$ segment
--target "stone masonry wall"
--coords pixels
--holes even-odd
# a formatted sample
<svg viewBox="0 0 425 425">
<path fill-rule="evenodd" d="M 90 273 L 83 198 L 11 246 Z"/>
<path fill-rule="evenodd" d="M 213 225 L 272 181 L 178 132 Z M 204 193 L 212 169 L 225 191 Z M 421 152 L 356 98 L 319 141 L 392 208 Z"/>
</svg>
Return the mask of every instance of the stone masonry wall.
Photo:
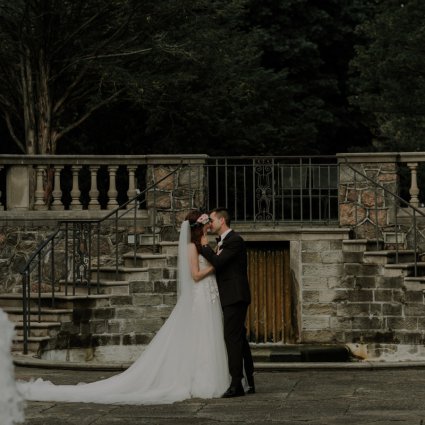
<svg viewBox="0 0 425 425">
<path fill-rule="evenodd" d="M 335 326 L 339 311 L 338 307 L 340 303 L 341 297 L 345 295 L 345 288 L 343 287 L 344 271 L 341 240 L 307 240 L 301 242 L 300 260 L 301 264 L 301 314 L 302 318 L 301 331 L 301 343 L 334 343 L 343 341 L 343 337 Z"/>
<path fill-rule="evenodd" d="M 155 209 L 157 223 L 164 225 L 174 225 L 174 223 L 180 224 L 189 210 L 195 208 L 200 208 L 205 207 L 204 182 L 204 166 L 193 164 L 184 167 L 168 177 L 166 177 L 169 173 L 176 169 L 176 165 L 168 166 L 164 165 L 150 166 L 147 171 L 147 185 L 150 186 L 156 184 L 155 188 L 149 191 L 147 207 L 151 210 Z"/>
<path fill-rule="evenodd" d="M 354 163 L 350 164 L 358 173 L 345 164 L 340 164 L 339 185 L 339 199 L 340 221 L 340 226 L 349 226 L 353 228 L 357 237 L 373 238 L 380 237 L 382 230 L 386 230 L 391 223 L 394 223 L 394 209 L 395 199 L 390 195 L 367 179 L 361 175 L 365 175 L 391 192 L 397 195 L 398 187 L 397 163 L 393 162 L 379 162 L 369 163 L 365 162 L 363 163 Z M 379 227 L 378 236 L 376 224 Z"/>
<path fill-rule="evenodd" d="M 425 302 L 423 284 L 418 281 L 406 279 L 401 270 L 388 271 L 382 263 L 372 261 L 364 256 L 374 245 L 368 246 L 368 241 L 338 240 L 329 241 L 302 241 L 301 261 L 302 275 L 302 291 L 301 302 L 302 318 L 301 343 L 323 343 L 364 344 L 369 346 L 369 356 L 379 357 L 392 352 L 408 351 L 410 356 L 425 344 Z"/>
</svg>

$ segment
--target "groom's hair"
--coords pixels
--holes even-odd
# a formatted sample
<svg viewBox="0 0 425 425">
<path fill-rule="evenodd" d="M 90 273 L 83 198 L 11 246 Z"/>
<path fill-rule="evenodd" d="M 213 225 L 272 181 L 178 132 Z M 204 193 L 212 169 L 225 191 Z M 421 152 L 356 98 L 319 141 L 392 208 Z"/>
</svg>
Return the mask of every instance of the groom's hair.
<svg viewBox="0 0 425 425">
<path fill-rule="evenodd" d="M 230 227 L 230 221 L 231 223 L 230 216 L 230 215 L 227 208 L 223 207 L 218 207 L 214 209 L 210 212 L 215 212 L 218 217 L 220 217 L 224 218 L 225 222 L 228 227 Z"/>
</svg>

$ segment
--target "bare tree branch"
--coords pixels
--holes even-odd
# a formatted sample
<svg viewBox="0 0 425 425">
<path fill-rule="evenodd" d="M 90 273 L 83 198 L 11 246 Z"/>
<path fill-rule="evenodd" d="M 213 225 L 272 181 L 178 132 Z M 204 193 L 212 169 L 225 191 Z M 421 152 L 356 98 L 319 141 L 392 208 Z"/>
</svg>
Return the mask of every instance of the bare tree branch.
<svg viewBox="0 0 425 425">
<path fill-rule="evenodd" d="M 73 123 L 69 125 L 57 134 L 56 139 L 57 140 L 58 140 L 64 136 L 64 135 L 77 127 L 91 116 L 93 112 L 97 110 L 103 106 L 111 102 L 119 96 L 119 94 L 125 89 L 121 89 L 110 96 L 89 109 L 77 120 Z"/>
<path fill-rule="evenodd" d="M 6 112 L 4 115 L 7 126 L 10 134 L 13 140 L 17 146 L 21 149 L 22 153 L 26 153 L 26 151 L 25 147 L 16 135 L 12 124 L 11 122 L 10 115 Z"/>
</svg>

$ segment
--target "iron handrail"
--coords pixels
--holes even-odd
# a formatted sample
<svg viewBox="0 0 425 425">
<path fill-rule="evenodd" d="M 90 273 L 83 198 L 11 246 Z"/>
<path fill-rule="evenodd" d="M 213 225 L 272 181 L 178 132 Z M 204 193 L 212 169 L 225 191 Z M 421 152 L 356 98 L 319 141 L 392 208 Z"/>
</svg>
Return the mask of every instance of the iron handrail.
<svg viewBox="0 0 425 425">
<path fill-rule="evenodd" d="M 404 212 L 411 216 L 413 221 L 412 225 L 413 229 L 413 241 L 414 263 L 414 276 L 417 277 L 418 271 L 417 261 L 418 247 L 418 237 L 417 214 L 418 214 L 425 219 L 425 213 L 418 208 L 407 201 L 381 184 L 377 182 L 365 174 L 362 173 L 351 165 L 345 157 L 344 160 L 344 164 L 358 175 L 370 182 L 375 186 L 394 198 L 394 206 L 396 211 L 395 216 L 395 250 L 396 254 L 395 261 L 398 265 L 399 254 L 398 237 L 400 232 L 398 231 L 397 210 L 397 205 L 395 201 L 397 201 L 408 208 Z M 375 189 L 375 226 L 377 238 L 376 239 L 377 247 L 379 244 L 378 236 L 379 234 L 379 227 L 378 223 L 376 191 Z"/>
<path fill-rule="evenodd" d="M 179 171 L 183 167 L 183 163 L 151 185 L 142 190 L 138 194 L 99 219 L 61 220 L 57 229 L 43 241 L 31 255 L 23 267 L 21 268 L 22 282 L 23 334 L 23 353 L 28 354 L 28 342 L 31 329 L 31 273 L 38 264 L 39 269 L 38 290 L 38 315 L 40 321 L 41 301 L 41 269 L 40 260 L 44 257 L 43 252 L 51 244 L 52 300 L 52 306 L 55 301 L 54 260 L 54 247 L 64 238 L 68 239 L 68 225 L 71 223 L 78 223 L 81 227 L 85 224 L 89 224 L 89 233 L 92 225 L 96 226 L 98 230 L 97 236 L 97 250 L 99 259 L 99 235 L 101 223 L 113 217 L 115 222 L 115 233 L 118 234 L 118 220 L 134 209 L 134 220 L 137 220 L 137 210 L 142 202 L 142 198 L 150 191 L 155 190 L 159 184 Z M 68 243 L 66 239 L 65 244 L 65 295 L 67 295 L 68 264 L 67 260 L 68 254 Z M 115 268 L 116 276 L 118 273 L 118 242 L 115 245 Z M 97 288 L 99 291 L 99 272 L 100 262 L 98 259 L 97 264 Z M 73 265 L 73 291 L 75 295 L 75 289 L 76 281 L 74 272 L 76 267 Z M 134 260 L 136 257 L 137 243 L 135 239 L 134 248 Z M 88 261 L 89 271 L 91 267 L 91 255 L 89 255 Z M 87 287 L 90 292 L 90 272 Z M 56 240 L 57 236 L 62 233 L 62 239 Z M 118 212 L 124 209 L 124 213 L 120 216 Z M 89 254 L 91 254 L 91 242 L 89 245 Z M 134 203 L 131 208 L 127 209 L 126 207 Z M 61 231 L 64 224 L 65 226 L 65 232 Z M 74 247 L 73 257 L 75 257 L 75 244 Z M 157 208 L 153 208 L 154 214 Z M 156 221 L 155 215 L 152 221 Z"/>
</svg>

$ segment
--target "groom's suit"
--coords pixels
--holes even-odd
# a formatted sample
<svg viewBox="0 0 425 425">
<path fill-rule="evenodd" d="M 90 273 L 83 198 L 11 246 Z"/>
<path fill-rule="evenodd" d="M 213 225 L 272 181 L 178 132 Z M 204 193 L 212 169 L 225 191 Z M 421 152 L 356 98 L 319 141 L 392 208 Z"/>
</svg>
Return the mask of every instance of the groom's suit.
<svg viewBox="0 0 425 425">
<path fill-rule="evenodd" d="M 250 349 L 246 336 L 245 322 L 247 309 L 251 301 L 247 272 L 247 255 L 245 243 L 241 236 L 233 231 L 230 231 L 225 237 L 218 253 L 215 253 L 208 245 L 202 246 L 201 253 L 213 266 L 215 270 L 224 319 L 224 335 L 229 361 L 229 369 L 232 379 L 232 385 L 236 385 L 240 384 L 243 374 L 243 366 L 248 377 L 253 375 L 253 363 Z"/>
</svg>

